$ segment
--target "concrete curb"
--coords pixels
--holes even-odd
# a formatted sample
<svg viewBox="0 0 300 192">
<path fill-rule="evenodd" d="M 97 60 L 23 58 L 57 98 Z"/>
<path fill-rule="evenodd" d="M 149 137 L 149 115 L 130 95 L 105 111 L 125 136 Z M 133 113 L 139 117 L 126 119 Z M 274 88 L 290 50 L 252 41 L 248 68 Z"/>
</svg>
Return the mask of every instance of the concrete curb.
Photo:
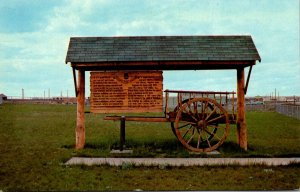
<svg viewBox="0 0 300 192">
<path fill-rule="evenodd" d="M 263 165 L 272 166 L 287 165 L 293 163 L 300 163 L 300 158 L 296 157 L 297 158 L 96 158 L 78 157 L 74 157 L 65 163 L 65 165 L 86 165 L 90 166 L 95 165 L 103 165 L 118 166 L 122 166 L 122 164 L 131 164 L 137 166 L 161 166 L 159 165 L 168 166 L 204 166 L 211 165 L 209 166 L 218 165 L 238 165 L 242 166 L 253 165 Z"/>
</svg>

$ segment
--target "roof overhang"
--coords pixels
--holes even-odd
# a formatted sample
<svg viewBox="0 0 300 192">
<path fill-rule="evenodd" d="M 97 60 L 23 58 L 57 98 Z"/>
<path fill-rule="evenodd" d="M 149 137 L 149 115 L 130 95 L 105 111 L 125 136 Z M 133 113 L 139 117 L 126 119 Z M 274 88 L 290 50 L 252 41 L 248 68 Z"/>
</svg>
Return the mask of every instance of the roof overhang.
<svg viewBox="0 0 300 192">
<path fill-rule="evenodd" d="M 254 65 L 256 61 L 143 61 L 141 62 L 118 62 L 84 63 L 71 63 L 71 66 L 75 69 L 79 69 L 87 71 L 106 71 L 129 70 L 127 71 L 136 70 L 204 70 L 233 69 L 242 68 Z"/>
</svg>

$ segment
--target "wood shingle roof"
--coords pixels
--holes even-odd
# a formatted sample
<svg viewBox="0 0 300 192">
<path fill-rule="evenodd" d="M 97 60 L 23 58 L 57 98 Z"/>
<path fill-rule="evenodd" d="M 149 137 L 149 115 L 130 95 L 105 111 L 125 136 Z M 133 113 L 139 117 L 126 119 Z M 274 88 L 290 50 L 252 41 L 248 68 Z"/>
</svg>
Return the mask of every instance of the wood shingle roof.
<svg viewBox="0 0 300 192">
<path fill-rule="evenodd" d="M 121 37 L 71 37 L 65 63 L 71 62 L 74 67 L 77 63 L 82 65 L 85 63 L 90 63 L 88 64 L 97 63 L 100 67 L 102 63 L 113 63 L 136 62 L 163 62 L 170 61 L 174 62 L 191 61 L 250 61 L 262 60 L 261 59 L 252 39 L 251 36 L 237 36 L 143 36 Z"/>
</svg>

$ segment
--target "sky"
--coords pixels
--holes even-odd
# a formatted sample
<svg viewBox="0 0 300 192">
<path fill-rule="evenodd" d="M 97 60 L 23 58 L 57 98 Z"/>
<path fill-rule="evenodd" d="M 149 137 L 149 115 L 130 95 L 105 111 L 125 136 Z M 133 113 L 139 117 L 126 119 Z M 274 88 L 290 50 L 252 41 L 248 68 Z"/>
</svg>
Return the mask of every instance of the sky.
<svg viewBox="0 0 300 192">
<path fill-rule="evenodd" d="M 299 31 L 299 0 L 184 0 L 86 0 L 82 1 L 72 0 L 51 0 L 47 1 L 41 0 L 0 0 L 0 92 L 8 96 L 21 97 L 23 88 L 26 97 L 47 97 L 50 89 L 50 96 L 75 96 L 71 64 L 64 64 L 70 37 L 89 36 L 139 36 L 184 35 L 251 35 L 262 59 L 253 68 L 248 88 L 247 96 L 268 96 L 276 91 L 280 96 L 295 95 L 300 95 Z M 236 91 L 236 70 L 200 70 L 198 71 L 164 71 L 164 89 L 196 90 L 203 91 Z M 86 95 L 89 96 L 89 75 L 86 71 Z"/>
</svg>

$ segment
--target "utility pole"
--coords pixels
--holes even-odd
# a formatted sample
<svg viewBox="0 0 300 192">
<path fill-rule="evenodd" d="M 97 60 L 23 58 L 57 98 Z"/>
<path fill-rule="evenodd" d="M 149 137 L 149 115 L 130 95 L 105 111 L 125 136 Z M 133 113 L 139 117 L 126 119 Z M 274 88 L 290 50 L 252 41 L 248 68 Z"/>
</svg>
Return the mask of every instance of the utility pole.
<svg viewBox="0 0 300 192">
<path fill-rule="evenodd" d="M 273 100 L 274 99 L 273 94 L 273 92 L 271 92 L 271 100 Z"/>
<path fill-rule="evenodd" d="M 294 105 L 296 105 L 296 96 L 294 94 Z"/>
<path fill-rule="evenodd" d="M 22 87 L 22 99 L 24 99 L 24 89 Z"/>
<path fill-rule="evenodd" d="M 50 99 L 50 88 L 48 88 L 48 99 Z"/>
</svg>

